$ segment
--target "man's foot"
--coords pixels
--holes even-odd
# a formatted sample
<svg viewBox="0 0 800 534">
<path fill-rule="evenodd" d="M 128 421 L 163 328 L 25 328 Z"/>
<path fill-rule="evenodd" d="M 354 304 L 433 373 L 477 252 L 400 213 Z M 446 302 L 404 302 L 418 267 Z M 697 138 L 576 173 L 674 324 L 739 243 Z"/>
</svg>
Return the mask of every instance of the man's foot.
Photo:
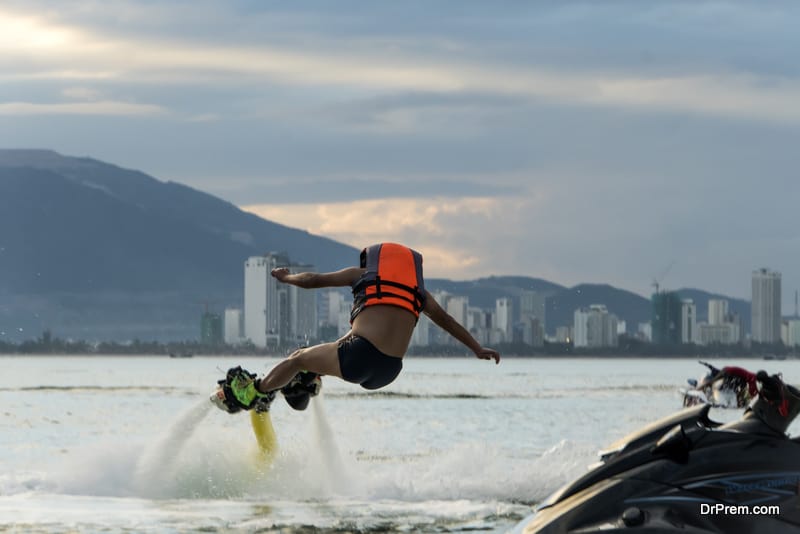
<svg viewBox="0 0 800 534">
<path fill-rule="evenodd" d="M 311 397 L 319 394 L 321 387 L 321 378 L 318 374 L 307 371 L 301 371 L 285 386 L 280 389 L 288 404 L 295 410 L 305 410 L 309 402 Z"/>
</svg>

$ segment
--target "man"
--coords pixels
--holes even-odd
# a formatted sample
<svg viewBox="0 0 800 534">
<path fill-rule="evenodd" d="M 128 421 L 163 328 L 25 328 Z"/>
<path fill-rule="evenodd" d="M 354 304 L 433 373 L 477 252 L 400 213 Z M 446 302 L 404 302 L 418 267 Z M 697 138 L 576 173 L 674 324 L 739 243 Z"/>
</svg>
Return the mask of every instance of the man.
<svg viewBox="0 0 800 534">
<path fill-rule="evenodd" d="M 710 371 L 697 387 L 698 390 L 705 391 L 709 402 L 720 402 L 724 400 L 717 393 L 733 393 L 736 398 L 736 406 L 731 407 L 741 408 L 747 406 L 752 399 L 758 394 L 757 375 L 743 368 L 735 366 L 728 366 L 718 369 L 706 363 Z M 714 390 L 716 385 L 719 390 Z"/>
<path fill-rule="evenodd" d="M 232 395 L 239 408 L 252 409 L 257 403 L 272 402 L 276 390 L 282 390 L 287 398 L 305 392 L 316 394 L 319 388 L 318 375 L 335 376 L 369 389 L 378 389 L 391 383 L 398 375 L 420 313 L 424 313 L 435 323 L 471 350 L 478 359 L 500 361 L 499 352 L 485 348 L 461 325 L 441 307 L 424 287 L 421 254 L 407 247 L 393 243 L 381 243 L 366 248 L 361 252 L 360 265 L 328 273 L 291 273 L 285 268 L 274 269 L 270 274 L 281 282 L 308 289 L 351 286 L 354 297 L 350 332 L 337 341 L 299 349 L 277 365 L 264 378 L 258 379 L 252 374 L 238 368 L 231 369 L 225 382 L 226 395 Z"/>
</svg>

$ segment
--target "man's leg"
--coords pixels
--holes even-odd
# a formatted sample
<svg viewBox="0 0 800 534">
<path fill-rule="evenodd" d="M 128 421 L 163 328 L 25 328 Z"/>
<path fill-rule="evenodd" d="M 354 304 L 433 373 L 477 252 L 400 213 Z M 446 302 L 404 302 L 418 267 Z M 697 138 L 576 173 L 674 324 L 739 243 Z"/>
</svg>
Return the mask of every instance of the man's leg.
<svg viewBox="0 0 800 534">
<path fill-rule="evenodd" d="M 259 391 L 266 392 L 279 389 L 286 385 L 301 371 L 308 371 L 323 375 L 335 376 L 341 378 L 338 356 L 338 342 L 331 342 L 296 350 L 286 359 L 276 365 L 258 385 Z"/>
</svg>

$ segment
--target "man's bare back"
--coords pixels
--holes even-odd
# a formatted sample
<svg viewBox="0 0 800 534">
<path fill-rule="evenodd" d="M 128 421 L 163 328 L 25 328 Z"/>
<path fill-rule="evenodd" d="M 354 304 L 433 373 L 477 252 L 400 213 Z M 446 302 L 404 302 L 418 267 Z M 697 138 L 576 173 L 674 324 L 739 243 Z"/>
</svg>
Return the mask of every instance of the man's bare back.
<svg viewBox="0 0 800 534">
<path fill-rule="evenodd" d="M 389 305 L 373 305 L 361 311 L 353 322 L 351 332 L 368 340 L 382 352 L 390 356 L 403 357 L 407 351 L 417 319 L 411 313 L 404 309 Z"/>
</svg>

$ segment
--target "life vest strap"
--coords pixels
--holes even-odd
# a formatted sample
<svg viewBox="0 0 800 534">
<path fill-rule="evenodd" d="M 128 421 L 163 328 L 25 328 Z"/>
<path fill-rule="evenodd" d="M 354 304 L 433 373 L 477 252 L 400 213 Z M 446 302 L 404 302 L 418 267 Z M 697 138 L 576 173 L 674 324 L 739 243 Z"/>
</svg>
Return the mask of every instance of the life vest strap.
<svg viewBox="0 0 800 534">
<path fill-rule="evenodd" d="M 364 290 L 364 295 L 366 300 L 379 299 L 386 297 L 398 298 L 410 303 L 418 313 L 423 310 L 424 297 L 420 292 L 418 287 L 414 287 L 388 280 L 384 280 L 377 276 L 374 281 L 363 281 L 356 286 L 357 290 Z M 413 299 L 396 293 L 383 290 L 381 286 L 386 286 L 401 289 L 413 295 Z M 377 292 L 370 294 L 366 292 L 366 288 L 375 286 Z"/>
</svg>

